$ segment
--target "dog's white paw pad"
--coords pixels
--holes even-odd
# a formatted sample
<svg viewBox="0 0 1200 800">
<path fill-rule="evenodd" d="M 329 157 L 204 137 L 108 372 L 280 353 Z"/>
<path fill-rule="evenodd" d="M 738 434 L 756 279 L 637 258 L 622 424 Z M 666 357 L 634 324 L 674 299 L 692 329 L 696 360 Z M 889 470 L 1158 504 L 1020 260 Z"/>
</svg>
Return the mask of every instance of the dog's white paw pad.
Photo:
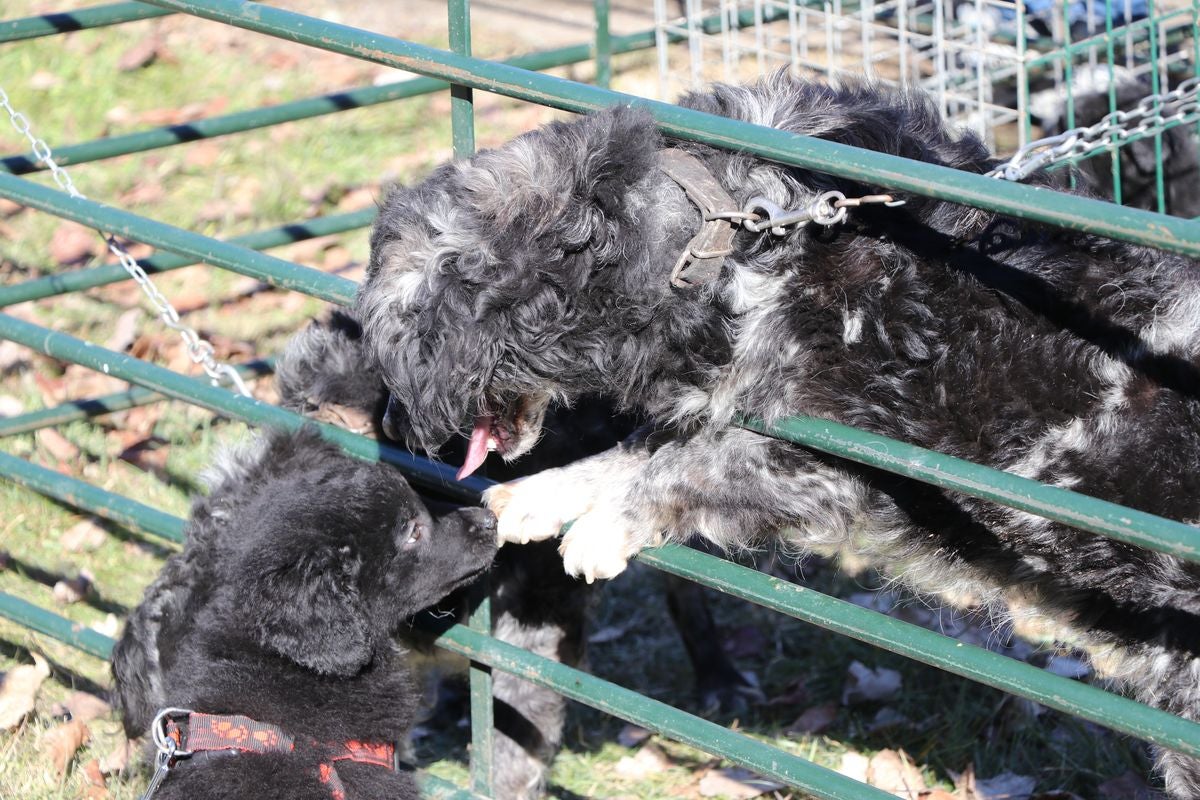
<svg viewBox="0 0 1200 800">
<path fill-rule="evenodd" d="M 629 558 L 640 549 L 635 543 L 632 532 L 620 517 L 604 513 L 594 512 L 578 518 L 565 535 L 559 551 L 563 558 L 564 568 L 568 574 L 583 578 L 588 582 L 613 578 L 625 570 Z"/>
</svg>

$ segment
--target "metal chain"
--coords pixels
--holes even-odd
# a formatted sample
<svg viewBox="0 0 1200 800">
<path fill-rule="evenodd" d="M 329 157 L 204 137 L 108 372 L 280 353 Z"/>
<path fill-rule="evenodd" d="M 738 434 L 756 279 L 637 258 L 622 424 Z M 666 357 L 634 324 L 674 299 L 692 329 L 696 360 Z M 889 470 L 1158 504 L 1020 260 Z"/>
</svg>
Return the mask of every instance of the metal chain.
<svg viewBox="0 0 1200 800">
<path fill-rule="evenodd" d="M 192 328 L 183 323 L 178 312 L 153 283 L 143 268 L 115 237 L 100 231 L 110 251 L 140 288 L 154 307 L 160 320 L 168 327 L 177 332 L 185 344 L 189 358 L 203 369 L 215 385 L 227 378 L 240 394 L 249 397 L 251 394 L 238 371 L 232 366 L 217 360 L 212 344 L 203 338 Z M 74 198 L 86 199 L 77 189 L 68 173 L 56 162 L 46 141 L 35 136 L 27 117 L 13 108 L 5 91 L 0 86 L 0 107 L 7 111 L 14 129 L 29 141 L 35 158 L 46 165 L 58 187 Z"/>
<path fill-rule="evenodd" d="M 789 227 L 802 228 L 811 222 L 818 225 L 828 227 L 846 220 L 848 209 L 870 204 L 880 204 L 890 207 L 904 206 L 905 200 L 895 200 L 891 195 L 883 194 L 868 195 L 849 199 L 841 191 L 831 190 L 820 194 L 803 207 L 792 211 L 787 211 L 763 196 L 757 196 L 750 199 L 741 211 L 720 215 L 731 218 L 738 217 L 746 229 L 756 233 L 768 230 L 775 236 L 787 235 Z"/>
<path fill-rule="evenodd" d="M 990 177 L 1019 182 L 1036 171 L 1060 162 L 1086 155 L 1100 148 L 1119 147 L 1133 139 L 1152 133 L 1157 133 L 1172 124 L 1190 122 L 1200 118 L 1200 77 L 1192 77 L 1180 83 L 1175 90 L 1162 94 L 1152 94 L 1142 99 L 1134 109 L 1113 111 L 1091 126 L 1073 128 L 1063 133 L 1031 142 L 1022 147 L 1005 163 L 986 173 Z"/>
</svg>

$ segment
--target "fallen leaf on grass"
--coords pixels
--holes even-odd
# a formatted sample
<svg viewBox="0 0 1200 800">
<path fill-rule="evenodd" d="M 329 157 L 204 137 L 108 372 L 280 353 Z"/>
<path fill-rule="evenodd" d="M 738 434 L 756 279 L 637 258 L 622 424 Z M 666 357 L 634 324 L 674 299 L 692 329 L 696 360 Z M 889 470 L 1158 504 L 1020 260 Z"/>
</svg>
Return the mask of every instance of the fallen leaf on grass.
<svg viewBox="0 0 1200 800">
<path fill-rule="evenodd" d="M 857 661 L 853 661 L 848 668 L 848 673 L 841 700 L 843 705 L 854 705 L 862 703 L 883 701 L 891 698 L 901 689 L 902 678 L 899 672 L 882 667 L 871 669 Z"/>
<path fill-rule="evenodd" d="M 68 605 L 80 602 L 89 594 L 93 584 L 92 577 L 87 571 L 82 571 L 78 576 L 56 582 L 53 588 L 52 593 L 56 602 L 62 605 Z"/>
<path fill-rule="evenodd" d="M 139 328 L 146 314 L 139 308 L 125 310 L 118 318 L 114 326 L 112 334 L 105 340 L 104 346 L 109 349 L 120 352 L 125 351 L 136 339 Z"/>
<path fill-rule="evenodd" d="M 841 774 L 863 783 L 866 783 L 869 763 L 869 759 L 865 755 L 851 751 L 843 754 L 837 771 Z"/>
<path fill-rule="evenodd" d="M 184 164 L 191 167 L 204 168 L 211 167 L 219 158 L 223 151 L 221 145 L 208 139 L 193 144 L 188 148 L 184 156 Z"/>
<path fill-rule="evenodd" d="M 34 664 L 17 666 L 0 676 L 0 731 L 7 731 L 17 727 L 34 708 L 37 694 L 43 682 L 51 674 L 48 662 L 37 653 L 32 653 Z"/>
<path fill-rule="evenodd" d="M 974 796 L 978 800 L 1030 800 L 1037 781 L 1033 777 L 1019 775 L 1012 773 L 1005 773 L 988 779 L 975 779 Z"/>
<path fill-rule="evenodd" d="M 963 800 L 962 795 L 953 794 L 940 789 L 936 789 L 926 792 L 922 792 L 919 796 L 921 800 Z"/>
<path fill-rule="evenodd" d="M 626 724 L 619 733 L 617 739 L 618 743 L 623 747 L 632 748 L 645 741 L 652 735 L 650 731 L 639 726 L 631 724 Z"/>
<path fill-rule="evenodd" d="M 903 751 L 883 750 L 870 758 L 867 769 L 867 783 L 906 800 L 918 800 L 920 793 L 928 789 L 919 769 Z"/>
<path fill-rule="evenodd" d="M 126 384 L 116 378 L 80 365 L 70 365 L 64 370 L 62 379 L 64 383 L 64 388 L 71 397 L 88 397 L 116 392 L 126 388 Z"/>
<path fill-rule="evenodd" d="M 102 775 L 112 775 L 124 771 L 128 765 L 132 748 L 130 740 L 120 735 L 118 743 L 111 752 L 102 759 L 99 764 Z"/>
<path fill-rule="evenodd" d="M 652 743 L 647 743 L 633 757 L 625 756 L 618 761 L 615 767 L 615 772 L 623 777 L 638 780 L 654 774 L 660 773 L 672 766 L 672 762 L 661 749 Z"/>
<path fill-rule="evenodd" d="M 39 445 L 47 451 L 51 456 L 60 461 L 72 461 L 79 456 L 79 449 L 71 442 L 55 430 L 50 428 L 43 428 L 36 432 L 35 437 Z"/>
<path fill-rule="evenodd" d="M 25 348 L 10 340 L 0 342 L 0 372 L 6 372 L 24 363 L 28 360 L 29 351 Z"/>
<path fill-rule="evenodd" d="M 167 467 L 170 451 L 163 441 L 151 438 L 136 443 L 119 454 L 120 459 L 156 476 L 161 480 L 166 480 L 170 477 Z"/>
<path fill-rule="evenodd" d="M 137 182 L 129 189 L 118 196 L 118 203 L 123 206 L 134 205 L 147 205 L 161 202 L 166 196 L 166 192 L 161 183 L 151 182 Z"/>
<path fill-rule="evenodd" d="M 762 778 L 747 770 L 739 768 L 711 770 L 699 781 L 699 792 L 702 797 L 726 797 L 738 800 L 747 800 L 765 793 L 779 790 L 785 788 L 785 784 Z"/>
<path fill-rule="evenodd" d="M 62 85 L 63 79 L 59 76 L 44 70 L 40 70 L 31 75 L 27 83 L 31 89 L 42 91 L 48 90 L 56 87 Z"/>
<path fill-rule="evenodd" d="M 96 231 L 73 222 L 63 222 L 53 232 L 49 246 L 49 253 L 56 263 L 63 266 L 81 263 L 103 248 L 103 242 Z"/>
<path fill-rule="evenodd" d="M 376 205 L 376 190 L 369 187 L 361 187 L 348 191 L 337 203 L 337 209 L 342 212 L 350 212 L 372 207 Z"/>
<path fill-rule="evenodd" d="M 72 720 L 56 727 L 47 732 L 42 739 L 41 750 L 58 775 L 62 776 L 66 771 L 78 750 L 90 739 L 90 732 L 85 723 L 78 720 Z"/>
<path fill-rule="evenodd" d="M 808 708 L 786 729 L 785 734 L 789 736 L 798 736 L 806 734 L 820 734 L 829 728 L 836 720 L 838 713 L 838 707 L 831 702 Z"/>
<path fill-rule="evenodd" d="M 114 614 L 108 613 L 103 620 L 89 625 L 90 629 L 110 638 L 115 638 L 120 628 L 120 622 Z"/>
<path fill-rule="evenodd" d="M 10 417 L 20 415 L 24 410 L 24 405 L 19 399 L 11 395 L 0 395 L 0 417 Z"/>
<path fill-rule="evenodd" d="M 23 210 L 26 207 L 7 198 L 0 198 L 0 218 L 7 218 L 13 216 Z"/>
<path fill-rule="evenodd" d="M 74 691 L 65 701 L 55 704 L 52 708 L 52 713 L 56 716 L 65 717 L 87 723 L 110 713 L 113 709 L 106 701 L 91 693 L 80 691 Z"/>
<path fill-rule="evenodd" d="M 169 54 L 162 41 L 156 36 L 148 36 L 124 52 L 117 61 L 118 71 L 127 72 L 143 68 L 152 64 L 165 54 Z"/>
<path fill-rule="evenodd" d="M 82 800 L 104 800 L 111 797 L 106 785 L 106 779 L 97 759 L 91 759 L 82 768 L 83 780 L 79 795 Z"/>
</svg>

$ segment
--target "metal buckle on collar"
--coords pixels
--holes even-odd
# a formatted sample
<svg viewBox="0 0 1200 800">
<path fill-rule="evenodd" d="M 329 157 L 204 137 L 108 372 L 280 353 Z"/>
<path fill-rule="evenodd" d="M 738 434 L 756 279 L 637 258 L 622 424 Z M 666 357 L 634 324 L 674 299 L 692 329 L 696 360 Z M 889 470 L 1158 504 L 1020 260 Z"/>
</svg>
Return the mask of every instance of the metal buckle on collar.
<svg viewBox="0 0 1200 800">
<path fill-rule="evenodd" d="M 690 240 L 674 266 L 670 276 L 671 285 L 680 288 L 692 288 L 713 282 L 718 278 L 725 258 L 733 252 L 732 240 L 738 223 L 745 218 L 741 212 L 733 211 L 737 204 L 699 159 L 679 149 L 671 148 L 659 152 L 659 165 L 663 172 L 680 186 L 691 200 L 702 212 L 703 220 L 700 231 Z"/>
<path fill-rule="evenodd" d="M 178 759 L 192 756 L 192 751 L 182 749 L 182 741 L 176 741 L 167 730 L 167 725 L 170 718 L 175 716 L 186 717 L 192 714 L 192 710 L 179 708 L 164 708 L 158 712 L 151 725 L 151 736 L 157 751 L 155 771 L 146 789 L 140 797 L 140 800 L 149 800 L 159 788 Z"/>
</svg>

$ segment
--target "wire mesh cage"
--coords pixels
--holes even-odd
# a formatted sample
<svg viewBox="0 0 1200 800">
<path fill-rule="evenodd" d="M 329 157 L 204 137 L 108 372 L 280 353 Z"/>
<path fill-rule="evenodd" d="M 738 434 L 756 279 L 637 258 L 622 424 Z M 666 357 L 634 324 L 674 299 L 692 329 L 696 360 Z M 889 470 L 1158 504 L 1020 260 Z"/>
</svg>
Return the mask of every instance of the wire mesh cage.
<svg viewBox="0 0 1200 800">
<path fill-rule="evenodd" d="M 834 84 L 853 77 L 923 88 L 933 96 L 947 118 L 974 131 L 997 153 L 1044 152 L 1043 138 L 1086 127 L 1039 166 L 1086 160 L 1100 190 L 1117 201 L 1181 216 L 1200 216 L 1200 202 L 1180 202 L 1164 184 L 1188 162 L 1187 176 L 1196 179 L 1195 135 L 1200 115 L 1196 100 L 1200 4 L 1189 0 L 895 0 L 681 0 L 675 4 L 655 0 L 660 93 L 665 99 L 713 80 L 740 81 L 786 67 L 803 74 L 819 75 Z M 1127 175 L 1123 192 L 1121 183 L 1122 159 L 1125 173 L 1144 173 L 1141 187 Z M 1165 142 L 1162 135 L 1183 128 Z"/>
</svg>

